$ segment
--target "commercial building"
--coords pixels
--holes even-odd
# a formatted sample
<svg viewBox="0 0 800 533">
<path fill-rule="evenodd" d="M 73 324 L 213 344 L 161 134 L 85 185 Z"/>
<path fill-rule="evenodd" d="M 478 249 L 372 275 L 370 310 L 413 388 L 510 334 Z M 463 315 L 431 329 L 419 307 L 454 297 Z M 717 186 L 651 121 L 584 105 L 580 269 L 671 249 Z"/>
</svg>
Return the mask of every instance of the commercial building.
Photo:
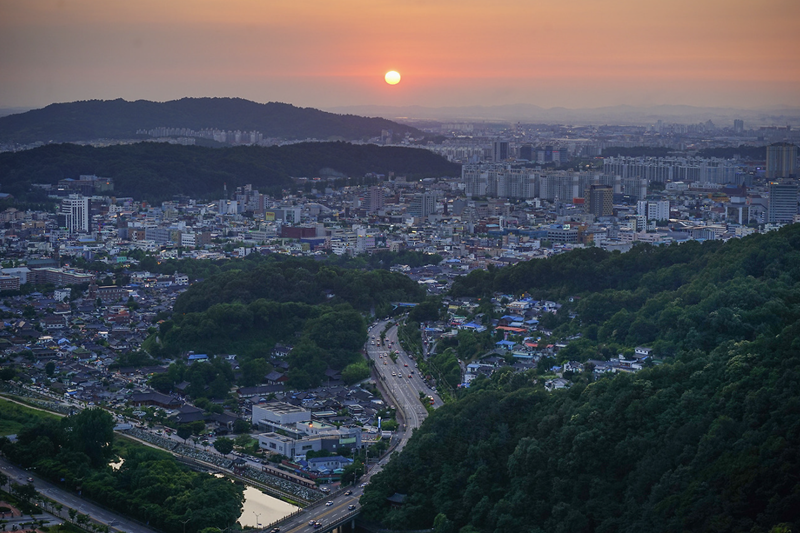
<svg viewBox="0 0 800 533">
<path fill-rule="evenodd" d="M 587 212 L 592 214 L 598 217 L 609 216 L 613 215 L 613 191 L 612 187 L 605 185 L 593 184 L 586 189 L 585 204 Z"/>
<path fill-rule="evenodd" d="M 639 201 L 637 204 L 637 215 L 644 217 L 648 221 L 654 220 L 659 221 L 668 220 L 670 207 L 669 201 Z"/>
<path fill-rule="evenodd" d="M 796 180 L 787 180 L 789 179 L 776 182 L 770 182 L 769 189 L 768 223 L 792 223 L 796 214 L 798 213 L 798 184 Z"/>
<path fill-rule="evenodd" d="M 60 268 L 36 268 L 30 270 L 27 277 L 29 282 L 35 284 L 41 284 L 52 283 L 54 286 L 59 287 L 67 285 L 88 283 L 94 280 L 94 275 L 92 274 L 67 270 Z"/>
<path fill-rule="evenodd" d="M 60 222 L 70 233 L 85 233 L 89 231 L 89 198 L 76 194 L 72 194 L 67 198 L 63 199 L 61 205 L 60 214 L 62 218 Z"/>
<path fill-rule="evenodd" d="M 311 419 L 311 414 L 308 410 L 283 402 L 268 402 L 263 406 L 253 406 L 252 411 L 251 420 L 254 427 L 268 427 L 293 426 L 299 422 L 309 422 Z"/>
</svg>

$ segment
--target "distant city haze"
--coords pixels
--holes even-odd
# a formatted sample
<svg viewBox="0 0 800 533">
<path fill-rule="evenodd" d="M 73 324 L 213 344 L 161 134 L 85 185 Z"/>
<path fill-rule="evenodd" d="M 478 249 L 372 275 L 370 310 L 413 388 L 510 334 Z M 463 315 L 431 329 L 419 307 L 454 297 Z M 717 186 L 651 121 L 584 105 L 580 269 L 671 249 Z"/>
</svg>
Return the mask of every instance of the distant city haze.
<svg viewBox="0 0 800 533">
<path fill-rule="evenodd" d="M 800 3 L 796 0 L 562 0 L 549 2 L 526 0 L 320 0 L 134 1 L 80 0 L 0 0 L 0 107 L 42 107 L 51 103 L 90 99 L 169 100 L 189 96 L 236 96 L 260 102 L 277 101 L 318 108 L 364 105 L 397 106 L 457 106 L 523 104 L 577 108 L 619 105 L 651 106 L 661 104 L 751 108 L 800 105 L 800 70 L 798 66 Z M 397 86 L 386 85 L 384 73 L 396 69 L 403 77 Z"/>
</svg>

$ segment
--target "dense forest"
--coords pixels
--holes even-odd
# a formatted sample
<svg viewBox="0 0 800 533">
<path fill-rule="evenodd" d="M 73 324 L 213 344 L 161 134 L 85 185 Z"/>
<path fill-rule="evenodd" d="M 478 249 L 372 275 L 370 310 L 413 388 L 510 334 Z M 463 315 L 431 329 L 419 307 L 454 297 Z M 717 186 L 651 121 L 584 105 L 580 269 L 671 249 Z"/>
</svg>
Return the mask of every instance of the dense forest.
<svg viewBox="0 0 800 533">
<path fill-rule="evenodd" d="M 436 411 L 414 435 L 406 448 L 382 473 L 374 477 L 362 499 L 365 518 L 406 529 L 432 527 L 441 532 L 583 531 L 788 531 L 800 528 L 800 224 L 775 232 L 722 243 L 689 243 L 665 247 L 637 246 L 626 255 L 589 249 L 468 276 L 454 287 L 455 293 L 482 296 L 493 290 L 558 299 L 566 303 L 551 319 L 556 334 L 573 338 L 558 358 L 601 359 L 641 345 L 652 346 L 662 364 L 651 365 L 637 373 L 595 377 L 588 366 L 565 391 L 546 392 L 536 372 L 515 373 L 509 368 L 476 380 L 453 402 Z M 396 493 L 407 495 L 404 505 L 391 509 L 386 498 Z"/>
<path fill-rule="evenodd" d="M 172 319 L 162 322 L 158 332 L 145 342 L 145 348 L 154 356 L 173 356 L 188 350 L 213 354 L 237 354 L 242 365 L 248 369 L 247 376 L 256 383 L 270 370 L 267 361 L 276 342 L 285 342 L 295 346 L 287 358 L 291 366 L 288 376 L 292 387 L 303 388 L 320 385 L 329 367 L 359 380 L 367 376 L 368 370 L 359 354 L 366 339 L 366 327 L 363 314 L 376 313 L 383 315 L 391 313 L 393 301 L 422 301 L 426 291 L 406 276 L 380 269 L 365 271 L 341 268 L 307 259 L 270 259 L 249 265 L 248 269 L 224 271 L 192 286 L 176 300 Z M 226 393 L 232 379 L 221 372 L 206 376 L 195 376 L 198 385 L 191 390 L 214 397 Z M 164 391 L 187 377 L 177 368 L 167 382 L 156 384 Z"/>
<path fill-rule="evenodd" d="M 275 102 L 262 104 L 238 98 L 185 98 L 166 102 L 111 100 L 94 100 L 52 104 L 44 108 L 0 118 L 0 141 L 22 143 L 84 141 L 103 138 L 136 138 L 136 130 L 163 127 L 176 128 L 259 131 L 267 138 L 298 139 L 327 139 L 334 137 L 350 140 L 360 140 L 380 136 L 382 130 L 390 130 L 397 134 L 423 135 L 418 129 L 381 118 L 369 118 L 352 115 L 342 115 Z"/>
<path fill-rule="evenodd" d="M 174 533 L 199 531 L 209 527 L 224 529 L 235 524 L 241 512 L 243 501 L 243 488 L 227 479 L 193 471 L 180 465 L 167 453 L 143 447 L 128 447 L 123 456 L 124 462 L 116 471 L 108 463 L 114 456 L 114 420 L 110 414 L 98 408 L 85 410 L 78 414 L 59 420 L 46 419 L 27 425 L 18 432 L 16 443 L 4 437 L 0 441 L 0 450 L 13 461 L 28 468 L 35 468 L 38 474 L 69 490 L 76 490 L 103 506 L 147 523 L 167 533 Z"/>
<path fill-rule="evenodd" d="M 221 198 L 224 184 L 231 190 L 249 183 L 266 193 L 280 195 L 281 190 L 291 185 L 291 177 L 317 177 L 326 172 L 359 177 L 371 172 L 387 174 L 391 172 L 413 178 L 460 175 L 460 167 L 427 150 L 401 147 L 384 147 L 368 144 L 358 145 L 341 142 L 327 143 L 302 143 L 271 147 L 243 146 L 220 149 L 159 143 L 141 143 L 98 148 L 68 144 L 56 144 L 19 152 L 0 153 L 0 178 L 4 192 L 23 196 L 33 183 L 56 184 L 59 180 L 93 174 L 114 179 L 114 195 L 153 200 L 169 199 L 176 194 L 186 194 L 195 197 Z"/>
</svg>

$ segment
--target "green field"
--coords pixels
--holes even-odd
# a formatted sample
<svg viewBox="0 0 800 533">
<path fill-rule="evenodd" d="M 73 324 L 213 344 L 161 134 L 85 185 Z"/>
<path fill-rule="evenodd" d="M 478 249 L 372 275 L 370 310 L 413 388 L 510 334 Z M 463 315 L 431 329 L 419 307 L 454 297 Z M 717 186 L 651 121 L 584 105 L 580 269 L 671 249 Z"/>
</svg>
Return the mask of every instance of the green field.
<svg viewBox="0 0 800 533">
<path fill-rule="evenodd" d="M 5 436 L 15 434 L 24 426 L 46 418 L 59 419 L 59 416 L 24 406 L 18 404 L 4 399 L 0 399 L 0 436 Z"/>
</svg>

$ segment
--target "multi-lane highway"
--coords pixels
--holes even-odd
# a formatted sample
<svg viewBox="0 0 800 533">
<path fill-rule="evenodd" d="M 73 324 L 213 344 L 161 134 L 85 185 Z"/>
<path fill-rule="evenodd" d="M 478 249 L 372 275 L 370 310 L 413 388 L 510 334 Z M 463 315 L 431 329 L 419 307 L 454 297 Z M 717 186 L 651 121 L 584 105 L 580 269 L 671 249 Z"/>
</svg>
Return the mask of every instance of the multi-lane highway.
<svg viewBox="0 0 800 533">
<path fill-rule="evenodd" d="M 402 441 L 398 449 L 402 447 L 412 430 L 420 426 L 426 417 L 427 412 L 420 399 L 420 393 L 434 398 L 434 407 L 442 406 L 442 401 L 438 396 L 425 382 L 418 370 L 416 361 L 409 356 L 401 347 L 397 337 L 397 325 L 392 325 L 387 331 L 382 343 L 381 334 L 386 327 L 386 322 L 381 321 L 370 327 L 367 354 L 374 362 L 377 376 L 381 382 L 382 387 L 395 403 L 405 424 L 402 433 Z M 393 352 L 397 353 L 395 360 L 389 355 Z"/>
<path fill-rule="evenodd" d="M 434 399 L 433 407 L 440 407 L 443 403 L 435 391 L 428 386 L 416 367 L 416 363 L 400 346 L 397 336 L 397 327 L 394 323 L 386 330 L 387 321 L 379 321 L 370 327 L 365 353 L 374 363 L 375 375 L 387 401 L 396 407 L 401 425 L 395 437 L 395 452 L 402 449 L 414 430 L 420 426 L 427 416 L 427 411 L 420 399 L 420 392 Z M 363 484 L 345 491 L 340 491 L 329 498 L 311 506 L 280 524 L 281 531 L 292 533 L 315 531 L 341 521 L 358 511 L 358 501 L 370 477 L 381 470 L 389 459 L 388 455 L 371 466 L 367 474 L 359 481 Z M 130 532 L 147 533 L 149 528 L 123 518 L 41 480 L 36 481 L 37 488 L 51 498 L 114 527 Z M 25 472 L 3 461 L 1 466 L 12 479 L 25 477 Z M 386 334 L 382 343 L 381 334 L 385 329 Z M 394 360 L 390 355 L 391 351 L 397 353 Z"/>
<path fill-rule="evenodd" d="M 397 326 L 393 325 L 386 331 L 385 342 L 381 343 L 381 333 L 386 329 L 387 321 L 380 321 L 369 327 L 369 336 L 366 346 L 366 355 L 374 361 L 375 376 L 388 401 L 398 409 L 402 425 L 398 431 L 399 440 L 394 450 L 402 450 L 415 428 L 419 427 L 427 416 L 427 412 L 420 399 L 419 392 L 434 398 L 434 408 L 443 404 L 436 393 L 427 385 L 419 373 L 415 362 L 400 346 L 397 337 Z M 332 524 L 339 523 L 359 509 L 358 501 L 370 477 L 380 471 L 389 459 L 388 455 L 375 464 L 370 466 L 369 472 L 360 480 L 361 485 L 344 492 L 340 492 L 324 501 L 308 507 L 302 512 L 280 523 L 281 532 L 288 533 L 308 532 L 326 528 Z M 397 351 L 396 361 L 392 360 L 389 354 Z"/>
</svg>

